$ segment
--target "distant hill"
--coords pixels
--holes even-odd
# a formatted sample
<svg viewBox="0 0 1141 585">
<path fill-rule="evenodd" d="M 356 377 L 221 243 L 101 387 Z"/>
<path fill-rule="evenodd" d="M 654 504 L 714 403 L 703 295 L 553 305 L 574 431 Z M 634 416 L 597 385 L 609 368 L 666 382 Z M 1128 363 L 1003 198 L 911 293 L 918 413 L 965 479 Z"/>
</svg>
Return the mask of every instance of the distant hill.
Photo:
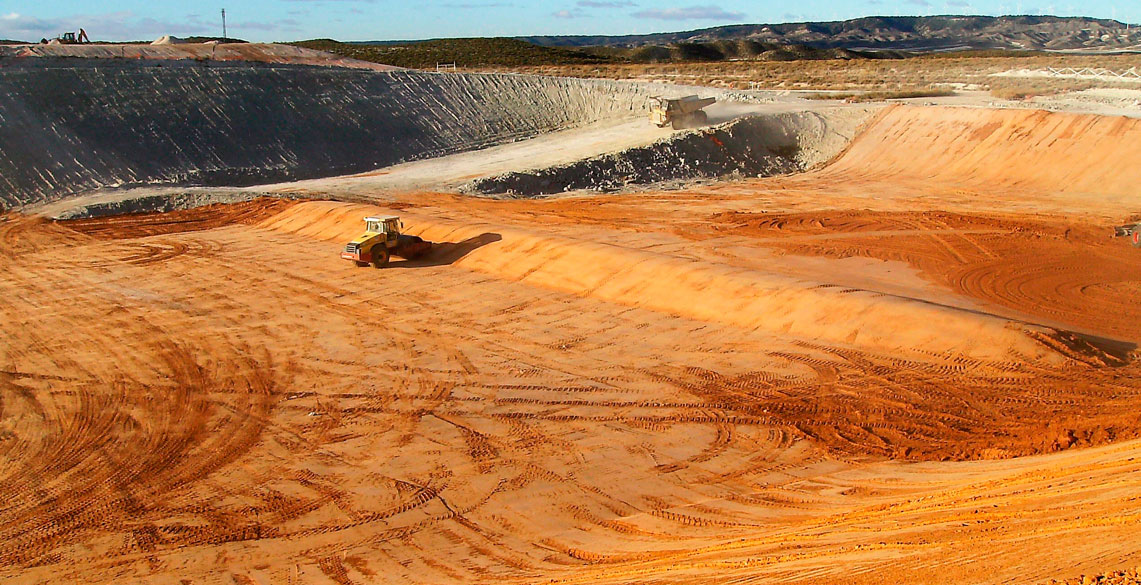
<svg viewBox="0 0 1141 585">
<path fill-rule="evenodd" d="M 906 56 L 894 51 L 864 52 L 838 48 L 819 48 L 802 45 L 785 45 L 748 40 L 720 40 L 708 42 L 687 42 L 665 45 L 645 45 L 634 47 L 549 47 L 509 38 L 462 38 L 424 41 L 371 43 L 365 42 L 342 42 L 329 39 L 318 39 L 289 43 L 304 48 L 325 51 L 358 60 L 410 68 L 433 69 L 439 63 L 455 63 L 460 67 L 506 67 L 597 64 L 709 62 L 732 60 L 782 61 L 835 59 L 891 58 Z"/>
<path fill-rule="evenodd" d="M 589 46 L 630 47 L 737 40 L 748 40 L 779 45 L 802 45 L 824 49 L 934 51 L 961 50 L 1116 50 L 1141 49 L 1141 29 L 1117 21 L 1082 17 L 1024 16 L 929 16 L 925 17 L 869 17 L 843 21 L 778 24 L 731 25 L 683 32 L 620 36 L 535 36 L 518 38 L 533 44 L 551 47 L 585 47 Z"/>
<path fill-rule="evenodd" d="M 346 43 L 328 39 L 318 39 L 295 42 L 290 44 L 310 49 L 325 51 L 355 59 L 409 68 L 434 68 L 437 63 L 455 63 L 461 67 L 587 64 L 611 62 L 611 58 L 594 54 L 575 48 L 548 47 L 508 38 L 465 38 L 396 43 Z"/>
<path fill-rule="evenodd" d="M 779 61 L 835 59 L 902 58 L 915 54 L 955 51 L 1018 53 L 1052 50 L 1116 51 L 1141 49 L 1141 30 L 1116 21 L 1078 17 L 1031 16 L 935 16 L 927 17 L 870 17 L 836 22 L 734 25 L 683 32 L 625 36 L 546 36 L 507 38 L 466 38 L 417 41 L 381 41 L 341 42 L 326 38 L 291 43 L 301 47 L 332 52 L 350 58 L 411 68 L 434 68 L 437 63 L 456 63 L 461 67 L 503 67 L 590 64 L 709 62 L 733 60 Z"/>
<path fill-rule="evenodd" d="M 699 42 L 683 42 L 659 45 L 649 44 L 632 47 L 610 47 L 602 46 L 582 47 L 582 50 L 601 55 L 609 56 L 617 62 L 642 63 L 712 62 L 732 60 L 785 61 L 835 59 L 856 59 L 894 57 L 902 57 L 906 55 L 896 51 L 869 52 L 837 48 L 821 48 L 800 44 L 777 44 L 748 39 L 736 39 Z"/>
<path fill-rule="evenodd" d="M 232 44 L 236 43 L 241 44 L 250 42 L 242 39 L 226 37 L 204 36 L 190 36 L 183 39 L 188 43 L 198 43 L 215 42 Z"/>
</svg>

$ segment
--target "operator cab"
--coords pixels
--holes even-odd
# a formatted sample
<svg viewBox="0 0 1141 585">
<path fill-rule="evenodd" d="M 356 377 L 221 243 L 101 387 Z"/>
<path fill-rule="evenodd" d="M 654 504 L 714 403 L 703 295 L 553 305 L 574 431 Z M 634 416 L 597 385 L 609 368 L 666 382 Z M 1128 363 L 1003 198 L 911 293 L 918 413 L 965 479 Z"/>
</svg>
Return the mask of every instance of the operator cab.
<svg viewBox="0 0 1141 585">
<path fill-rule="evenodd" d="M 398 217 L 394 216 L 371 216 L 365 218 L 367 232 L 385 234 L 389 240 L 397 236 L 403 226 Z"/>
</svg>

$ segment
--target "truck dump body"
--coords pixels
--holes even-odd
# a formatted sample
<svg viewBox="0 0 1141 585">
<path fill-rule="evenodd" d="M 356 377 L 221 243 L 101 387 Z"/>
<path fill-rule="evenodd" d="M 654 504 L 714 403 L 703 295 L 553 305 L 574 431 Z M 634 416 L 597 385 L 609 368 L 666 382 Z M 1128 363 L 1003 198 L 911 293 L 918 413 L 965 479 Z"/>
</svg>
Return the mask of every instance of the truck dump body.
<svg viewBox="0 0 1141 585">
<path fill-rule="evenodd" d="M 707 98 L 701 98 L 696 95 L 691 95 L 675 100 L 671 100 L 671 105 L 683 113 L 692 113 L 714 103 L 716 99 L 711 97 Z"/>
</svg>

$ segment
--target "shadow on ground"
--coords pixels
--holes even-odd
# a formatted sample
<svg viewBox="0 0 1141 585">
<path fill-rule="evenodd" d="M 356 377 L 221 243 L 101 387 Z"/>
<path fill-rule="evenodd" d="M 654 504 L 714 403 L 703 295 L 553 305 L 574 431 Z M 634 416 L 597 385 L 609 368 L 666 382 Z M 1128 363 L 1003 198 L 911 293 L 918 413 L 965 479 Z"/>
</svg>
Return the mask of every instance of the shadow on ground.
<svg viewBox="0 0 1141 585">
<path fill-rule="evenodd" d="M 389 268 L 415 268 L 448 265 L 452 264 L 478 248 L 502 240 L 502 236 L 497 233 L 483 233 L 483 234 L 458 242 L 449 242 L 433 243 L 432 249 L 426 254 L 418 259 L 393 262 L 388 265 Z"/>
</svg>

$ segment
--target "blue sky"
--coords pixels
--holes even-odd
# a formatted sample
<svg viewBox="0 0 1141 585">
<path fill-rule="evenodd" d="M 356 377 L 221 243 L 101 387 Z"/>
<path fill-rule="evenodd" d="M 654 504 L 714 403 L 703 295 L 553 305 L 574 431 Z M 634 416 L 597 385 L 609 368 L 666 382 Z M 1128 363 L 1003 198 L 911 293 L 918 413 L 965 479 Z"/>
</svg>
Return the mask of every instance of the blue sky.
<svg viewBox="0 0 1141 585">
<path fill-rule="evenodd" d="M 1136 0 L 815 0 L 784 1 L 652 0 L 557 0 L 546 2 L 524 2 L 516 0 L 425 0 L 406 2 L 387 0 L 218 0 L 214 3 L 131 0 L 104 2 L 85 0 L 0 0 L 0 38 L 36 40 L 83 27 L 94 40 L 145 40 L 164 35 L 221 35 L 220 8 L 226 8 L 229 35 L 253 41 L 277 41 L 327 37 L 345 40 L 387 40 L 479 36 L 515 36 L 569 34 L 631 34 L 687 30 L 727 24 L 840 20 L 871 15 L 1000 14 L 1045 14 L 1107 18 L 1134 23 L 1141 23 L 1141 3 Z"/>
</svg>

